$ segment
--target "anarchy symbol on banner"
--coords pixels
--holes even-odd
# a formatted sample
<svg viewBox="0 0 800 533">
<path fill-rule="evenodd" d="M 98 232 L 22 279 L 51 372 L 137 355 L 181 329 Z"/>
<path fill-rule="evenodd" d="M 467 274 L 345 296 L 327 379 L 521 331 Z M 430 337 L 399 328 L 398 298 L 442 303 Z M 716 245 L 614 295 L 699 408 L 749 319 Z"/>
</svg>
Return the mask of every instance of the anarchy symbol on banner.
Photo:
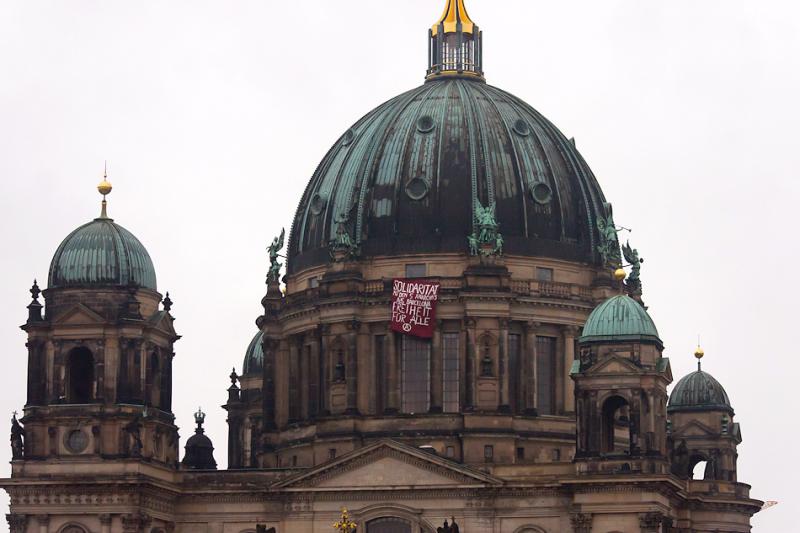
<svg viewBox="0 0 800 533">
<path fill-rule="evenodd" d="M 411 324 L 407 323 L 402 324 L 402 328 L 405 332 L 409 332 L 413 329 L 412 328 Z"/>
</svg>

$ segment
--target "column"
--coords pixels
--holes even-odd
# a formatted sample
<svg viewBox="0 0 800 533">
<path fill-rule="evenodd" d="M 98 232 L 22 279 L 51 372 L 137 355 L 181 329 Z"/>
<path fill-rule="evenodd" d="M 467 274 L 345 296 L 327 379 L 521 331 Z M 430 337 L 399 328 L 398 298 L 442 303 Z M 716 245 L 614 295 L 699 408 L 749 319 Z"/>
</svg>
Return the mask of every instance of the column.
<svg viewBox="0 0 800 533">
<path fill-rule="evenodd" d="M 27 521 L 27 515 L 21 514 L 7 514 L 6 516 L 7 522 L 9 526 L 9 533 L 26 533 Z"/>
<path fill-rule="evenodd" d="M 640 525 L 641 533 L 660 533 L 662 524 L 665 520 L 663 514 L 659 512 L 650 512 L 640 516 Z"/>
<path fill-rule="evenodd" d="M 538 406 L 537 397 L 537 356 L 536 333 L 540 323 L 532 322 L 527 322 L 525 332 L 525 347 L 523 363 L 525 370 L 525 415 L 535 415 Z"/>
<path fill-rule="evenodd" d="M 395 333 L 391 329 L 391 325 L 387 323 L 387 331 L 386 335 L 387 343 L 387 362 L 388 391 L 387 398 L 388 402 L 386 412 L 393 414 L 399 412 L 399 385 L 398 356 L 400 349 L 398 346 L 398 339 Z"/>
<path fill-rule="evenodd" d="M 477 376 L 479 372 L 477 357 L 477 342 L 476 323 L 475 319 L 469 318 L 466 323 L 467 329 L 467 342 L 466 363 L 465 372 L 466 376 L 465 383 L 467 388 L 466 395 L 466 410 L 474 410 L 477 404 L 476 390 L 477 388 Z"/>
<path fill-rule="evenodd" d="M 101 533 L 111 533 L 112 515 L 108 514 L 100 514 L 99 519 L 101 526 Z"/>
<path fill-rule="evenodd" d="M 39 528 L 39 533 L 48 533 L 48 529 L 50 518 L 48 515 L 37 515 L 37 520 Z"/>
<path fill-rule="evenodd" d="M 347 346 L 345 375 L 346 383 L 346 407 L 345 414 L 352 415 L 359 414 L 358 405 L 358 333 L 361 326 L 360 322 L 354 320 L 350 323 L 347 338 Z"/>
<path fill-rule="evenodd" d="M 571 518 L 571 523 L 574 533 L 591 533 L 592 529 L 593 515 L 584 513 L 573 513 L 570 518 Z"/>
<path fill-rule="evenodd" d="M 508 344 L 509 320 L 505 318 L 500 318 L 499 323 L 498 355 L 499 359 L 500 395 L 500 399 L 499 412 L 509 413 L 511 411 L 510 404 L 510 380 L 513 377 L 509 375 L 509 351 Z"/>
<path fill-rule="evenodd" d="M 321 383 L 323 378 L 321 371 L 322 364 L 321 357 L 321 349 L 319 332 L 314 332 L 311 334 L 310 347 L 309 378 L 308 396 L 309 394 L 308 412 L 310 418 L 315 418 L 319 415 L 321 408 Z"/>
<path fill-rule="evenodd" d="M 371 397 L 374 396 L 374 362 L 374 348 L 370 331 L 370 325 L 361 323 L 357 331 L 356 369 L 357 381 L 357 398 L 356 407 L 359 413 L 372 413 L 372 408 Z"/>
<path fill-rule="evenodd" d="M 575 394 L 574 383 L 571 377 L 571 368 L 576 357 L 575 350 L 575 339 L 578 332 L 578 328 L 574 326 L 568 326 L 563 329 L 564 355 L 564 373 L 563 377 L 564 383 L 564 411 L 567 413 L 575 413 Z"/>
<path fill-rule="evenodd" d="M 300 361 L 302 346 L 300 338 L 292 337 L 289 340 L 289 349 L 288 356 L 289 360 L 287 366 L 288 373 L 286 397 L 287 401 L 286 409 L 287 413 L 287 418 L 290 423 L 300 419 L 302 406 L 301 402 L 300 385 L 302 381 L 300 374 Z"/>
<path fill-rule="evenodd" d="M 330 415 L 331 411 L 329 386 L 331 378 L 330 359 L 330 324 L 324 324 L 320 326 L 321 344 L 321 351 L 320 356 L 321 366 L 321 373 L 319 382 L 321 403 L 320 407 L 323 415 Z"/>
<path fill-rule="evenodd" d="M 430 413 L 441 413 L 443 402 L 443 354 L 442 331 L 443 321 L 438 320 L 432 341 L 432 350 L 430 364 L 430 377 L 431 381 L 430 392 Z"/>
<path fill-rule="evenodd" d="M 310 377 L 310 352 L 305 338 L 301 336 L 298 348 L 299 356 L 299 373 L 298 377 L 299 383 L 299 397 L 300 411 L 299 415 L 301 419 L 307 419 L 309 416 L 309 399 Z"/>
<path fill-rule="evenodd" d="M 263 341 L 264 360 L 263 367 L 263 385 L 262 396 L 264 419 L 264 429 L 268 431 L 276 429 L 275 404 L 275 360 L 278 341 L 274 339 L 265 338 Z"/>
</svg>

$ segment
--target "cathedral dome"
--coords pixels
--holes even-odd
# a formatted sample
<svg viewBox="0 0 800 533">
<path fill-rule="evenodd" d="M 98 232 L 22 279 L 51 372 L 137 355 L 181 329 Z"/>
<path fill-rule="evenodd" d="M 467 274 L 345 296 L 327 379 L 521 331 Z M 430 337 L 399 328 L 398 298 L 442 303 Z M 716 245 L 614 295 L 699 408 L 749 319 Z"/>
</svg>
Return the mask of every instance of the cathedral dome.
<svg viewBox="0 0 800 533">
<path fill-rule="evenodd" d="M 377 107 L 347 130 L 322 160 L 307 187 L 295 215 L 289 246 L 289 274 L 330 261 L 330 244 L 345 230 L 360 257 L 425 253 L 467 253 L 469 235 L 476 231 L 475 209 L 494 205 L 505 254 L 548 257 L 590 263 L 598 262 L 598 221 L 612 215 L 595 177 L 576 148 L 554 125 L 521 99 L 485 83 L 478 73 L 459 75 L 433 69 L 428 82 Z"/>
<path fill-rule="evenodd" d="M 682 378 L 675 387 L 670 395 L 668 406 L 668 413 L 687 411 L 733 411 L 728 395 L 720 383 L 710 374 L 698 368 L 698 370 Z"/>
<path fill-rule="evenodd" d="M 259 331 L 251 341 L 247 349 L 243 365 L 243 375 L 246 376 L 250 374 L 260 374 L 262 370 L 264 357 L 263 346 L 263 332 Z"/>
<path fill-rule="evenodd" d="M 59 246 L 51 262 L 48 284 L 49 288 L 100 286 L 126 286 L 132 284 L 153 290 L 157 289 L 156 274 L 151 258 L 143 245 L 133 234 L 107 217 L 101 217 L 76 229 Z"/>
<path fill-rule="evenodd" d="M 580 342 L 635 341 L 652 341 L 660 345 L 661 341 L 656 326 L 643 306 L 627 295 L 617 295 L 600 304 L 590 315 L 584 327 Z"/>
</svg>

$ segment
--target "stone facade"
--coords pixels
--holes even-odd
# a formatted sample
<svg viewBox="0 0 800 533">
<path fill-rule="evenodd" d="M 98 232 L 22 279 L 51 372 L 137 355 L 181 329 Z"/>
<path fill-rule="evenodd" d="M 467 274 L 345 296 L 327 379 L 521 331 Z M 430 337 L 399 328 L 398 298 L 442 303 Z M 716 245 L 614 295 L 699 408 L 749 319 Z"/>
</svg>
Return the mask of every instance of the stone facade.
<svg viewBox="0 0 800 533">
<path fill-rule="evenodd" d="M 270 249 L 271 266 L 258 335 L 248 351 L 242 375 L 232 372 L 225 407 L 229 426 L 227 470 L 214 469 L 213 445 L 202 432 L 203 412 L 181 462 L 172 406 L 172 361 L 177 340 L 170 300 L 157 292 L 153 266 L 141 242 L 107 218 L 105 197 L 112 189 L 104 179 L 102 217 L 73 233 L 57 251 L 43 305 L 35 285 L 27 323 L 28 393 L 22 419 L 13 419 L 11 477 L 0 482 L 12 499 L 8 522 L 11 533 L 259 533 L 328 532 L 344 506 L 362 533 L 433 533 L 450 519 L 467 533 L 745 533 L 761 507 L 735 473 L 741 433 L 724 389 L 706 373 L 687 381 L 680 402 L 668 405 L 672 372 L 660 338 L 644 306 L 638 252 L 626 246 L 633 277 L 626 283 L 612 210 L 574 145 L 528 105 L 486 85 L 482 75 L 482 34 L 466 14 L 463 0 L 449 0 L 443 17 L 430 33 L 429 84 L 382 106 L 346 132 L 312 180 L 298 210 L 289 244 L 287 275 L 280 280 L 283 232 Z M 432 339 L 423 339 L 392 331 L 392 280 L 421 277 L 440 286 Z M 691 383 L 715 383 L 715 401 L 707 404 L 708 391 Z M 700 462 L 708 463 L 700 480 L 692 475 Z M 134 249 L 137 265 L 122 264 Z M 411 176 L 423 166 L 435 175 Z"/>
</svg>

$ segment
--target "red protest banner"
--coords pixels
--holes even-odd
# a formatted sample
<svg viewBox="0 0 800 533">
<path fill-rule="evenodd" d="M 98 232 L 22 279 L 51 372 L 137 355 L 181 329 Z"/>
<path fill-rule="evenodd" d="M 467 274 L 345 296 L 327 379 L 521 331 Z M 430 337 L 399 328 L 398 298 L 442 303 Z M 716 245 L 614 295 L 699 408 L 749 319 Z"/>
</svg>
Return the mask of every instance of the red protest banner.
<svg viewBox="0 0 800 533">
<path fill-rule="evenodd" d="M 433 337 L 436 321 L 436 308 L 440 284 L 436 282 L 414 279 L 394 279 L 393 284 L 392 309 L 392 330 L 398 332 L 417 337 L 426 338 Z"/>
</svg>

